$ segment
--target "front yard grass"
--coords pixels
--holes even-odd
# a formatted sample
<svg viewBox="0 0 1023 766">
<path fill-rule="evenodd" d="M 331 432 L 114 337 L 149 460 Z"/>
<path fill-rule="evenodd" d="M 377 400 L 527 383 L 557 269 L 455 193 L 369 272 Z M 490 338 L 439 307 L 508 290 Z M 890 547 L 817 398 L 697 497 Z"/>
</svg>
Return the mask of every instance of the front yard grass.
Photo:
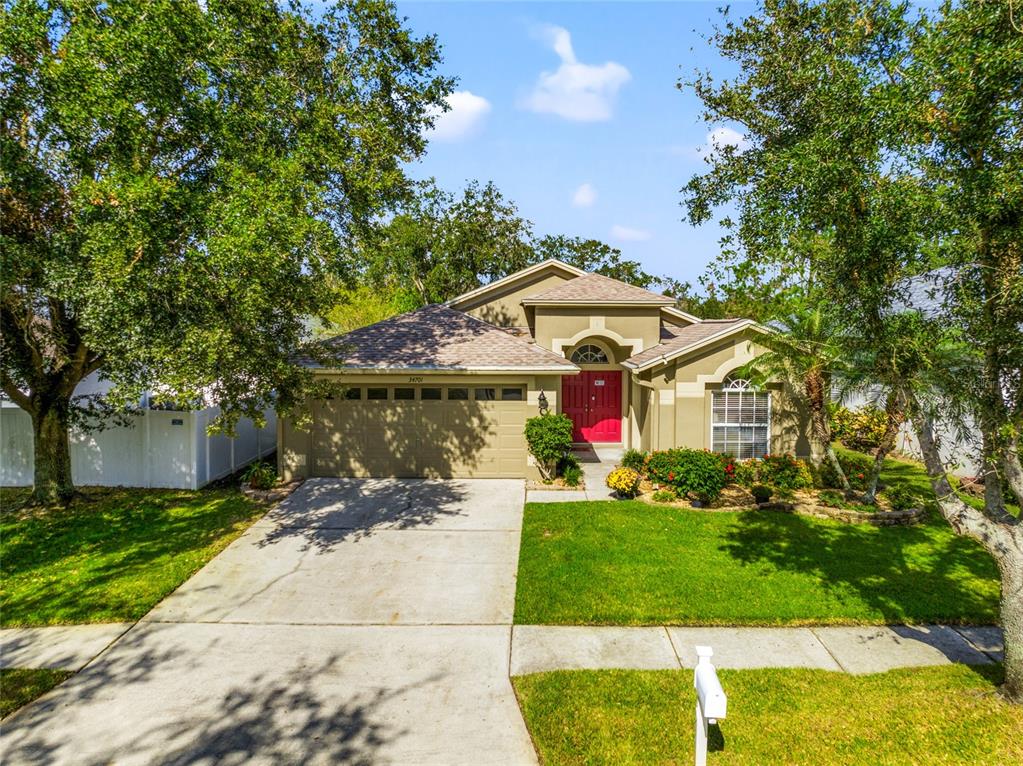
<svg viewBox="0 0 1023 766">
<path fill-rule="evenodd" d="M 902 669 L 874 675 L 856 676 L 820 670 L 791 669 L 721 670 L 719 676 L 728 697 L 728 717 L 710 730 L 708 764 L 925 764 L 1023 764 L 1023 707 L 1010 705 L 997 696 L 996 686 L 1001 680 L 1001 666 L 948 666 Z M 529 731 L 545 764 L 692 764 L 695 697 L 691 671 L 562 671 L 512 678 Z"/>
<path fill-rule="evenodd" d="M 0 494 L 0 616 L 2 627 L 11 627 L 137 620 L 225 547 L 266 510 L 232 489 L 189 490 L 85 489 L 84 496 L 65 508 L 23 508 L 26 490 L 3 490 Z"/>
<path fill-rule="evenodd" d="M 51 669 L 0 668 L 0 718 L 4 718 L 43 694 L 72 675 L 72 671 Z"/>
<path fill-rule="evenodd" d="M 1000 585 L 996 565 L 977 543 L 957 536 L 935 511 L 918 526 L 881 528 L 769 511 L 708 512 L 629 501 L 526 504 L 516 593 L 516 624 L 694 625 L 771 625 L 919 623 L 992 624 L 997 620 Z M 926 487 L 926 478 L 918 464 L 889 460 L 884 480 Z"/>
</svg>

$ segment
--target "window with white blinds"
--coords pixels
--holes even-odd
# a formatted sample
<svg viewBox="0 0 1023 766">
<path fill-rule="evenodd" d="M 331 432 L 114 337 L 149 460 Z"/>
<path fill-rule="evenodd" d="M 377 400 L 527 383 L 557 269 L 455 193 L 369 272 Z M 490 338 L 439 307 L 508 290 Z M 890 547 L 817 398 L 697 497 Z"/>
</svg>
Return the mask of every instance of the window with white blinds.
<svg viewBox="0 0 1023 766">
<path fill-rule="evenodd" d="M 747 380 L 728 378 L 721 389 L 712 394 L 712 451 L 733 455 L 737 459 L 761 458 L 769 452 L 770 409 L 770 394 L 756 389 Z"/>
</svg>

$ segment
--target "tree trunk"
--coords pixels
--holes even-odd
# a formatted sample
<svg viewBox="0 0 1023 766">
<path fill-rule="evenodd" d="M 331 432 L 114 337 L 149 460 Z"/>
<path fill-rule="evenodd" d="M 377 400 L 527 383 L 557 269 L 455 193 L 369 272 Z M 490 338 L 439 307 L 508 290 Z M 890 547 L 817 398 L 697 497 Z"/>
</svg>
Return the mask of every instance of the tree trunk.
<svg viewBox="0 0 1023 766">
<path fill-rule="evenodd" d="M 34 444 L 34 486 L 32 497 L 34 503 L 45 504 L 66 503 L 75 493 L 72 477 L 69 442 L 69 420 L 70 402 L 58 399 L 38 403 L 32 415 Z"/>
<path fill-rule="evenodd" d="M 877 489 L 884 462 L 886 458 L 894 448 L 899 431 L 905 419 L 903 402 L 901 394 L 896 392 L 889 392 L 886 404 L 886 427 L 875 454 L 873 463 L 865 491 L 861 501 L 866 504 L 872 504 L 876 502 Z"/>
<path fill-rule="evenodd" d="M 956 494 L 948 482 L 930 419 L 917 411 L 912 416 L 920 448 L 940 511 L 957 534 L 969 537 L 980 543 L 996 561 L 1001 574 L 1000 622 L 1003 629 L 1005 649 L 1005 695 L 1013 701 L 1023 705 L 1023 527 L 1018 520 L 1006 513 L 1004 508 L 987 508 L 982 512 L 967 504 Z"/>
<path fill-rule="evenodd" d="M 1001 573 L 1001 623 L 1004 635 L 1005 651 L 1005 693 L 1014 702 L 1023 704 L 1023 551 L 1017 548 L 1015 557 L 999 559 L 999 566 Z"/>
<path fill-rule="evenodd" d="M 804 383 L 811 410 L 810 414 L 811 424 L 815 438 L 824 449 L 825 456 L 836 475 L 844 491 L 850 491 L 850 485 L 832 444 L 832 436 L 826 400 L 827 379 L 818 372 L 809 374 Z M 812 455 L 817 453 L 811 450 Z"/>
</svg>

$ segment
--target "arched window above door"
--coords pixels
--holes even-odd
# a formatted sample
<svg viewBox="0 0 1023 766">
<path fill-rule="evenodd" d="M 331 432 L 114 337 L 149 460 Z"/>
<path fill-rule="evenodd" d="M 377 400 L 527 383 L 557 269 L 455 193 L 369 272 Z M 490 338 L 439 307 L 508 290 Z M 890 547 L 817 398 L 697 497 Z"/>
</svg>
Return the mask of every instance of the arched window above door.
<svg viewBox="0 0 1023 766">
<path fill-rule="evenodd" d="M 571 361 L 576 364 L 604 364 L 608 363 L 608 358 L 604 351 L 598 346 L 591 344 L 584 344 L 576 349 L 571 356 Z"/>
</svg>

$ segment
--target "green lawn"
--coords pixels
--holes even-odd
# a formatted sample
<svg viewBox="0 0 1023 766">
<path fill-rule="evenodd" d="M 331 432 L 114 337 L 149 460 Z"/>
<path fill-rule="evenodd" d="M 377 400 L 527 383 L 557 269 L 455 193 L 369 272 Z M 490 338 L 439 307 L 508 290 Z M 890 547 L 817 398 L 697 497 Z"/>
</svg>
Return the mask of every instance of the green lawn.
<svg viewBox="0 0 1023 766">
<path fill-rule="evenodd" d="M 73 674 L 71 671 L 46 669 L 0 668 L 0 718 L 4 718 L 60 683 Z"/>
<path fill-rule="evenodd" d="M 950 764 L 1023 764 L 1023 707 L 1009 705 L 997 696 L 1001 667 L 947 666 L 897 670 L 875 675 L 855 676 L 818 670 L 770 669 L 718 672 L 728 697 L 728 717 L 711 729 L 708 763 L 712 764 L 830 764 Z M 563 671 L 513 678 L 526 723 L 544 764 L 691 764 L 693 760 L 694 714 L 695 697 L 691 671 Z"/>
<path fill-rule="evenodd" d="M 227 545 L 266 510 L 231 489 L 190 491 L 122 489 L 87 490 L 84 497 L 65 509 L 18 509 L 26 491 L 0 491 L 0 615 L 3 627 L 137 620 Z"/>
<path fill-rule="evenodd" d="M 526 505 L 517 586 L 515 621 L 520 624 L 667 624 L 714 625 L 941 623 L 983 624 L 996 622 L 1000 589 L 997 569 L 992 559 L 974 542 L 955 535 L 946 522 L 934 512 L 926 523 L 911 527 L 880 528 L 768 511 L 733 513 L 711 512 L 651 505 L 637 500 Z M 890 460 L 884 478 L 889 482 L 926 482 L 919 465 Z"/>
</svg>

